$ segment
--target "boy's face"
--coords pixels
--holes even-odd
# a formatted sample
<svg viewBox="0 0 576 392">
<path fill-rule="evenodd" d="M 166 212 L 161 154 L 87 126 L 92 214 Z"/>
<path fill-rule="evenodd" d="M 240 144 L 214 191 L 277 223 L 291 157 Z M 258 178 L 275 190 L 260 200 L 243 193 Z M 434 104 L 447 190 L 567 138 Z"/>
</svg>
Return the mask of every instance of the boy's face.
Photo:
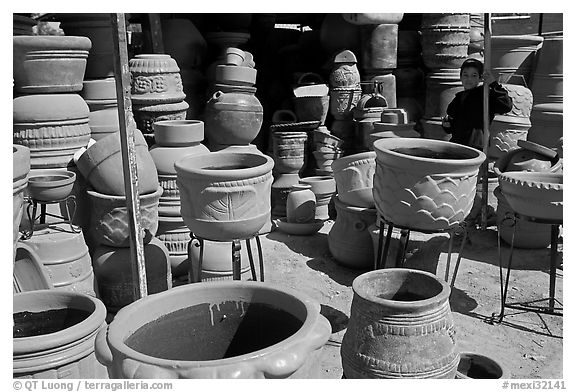
<svg viewBox="0 0 576 392">
<path fill-rule="evenodd" d="M 473 89 L 480 83 L 481 77 L 476 68 L 472 67 L 466 67 L 461 70 L 460 79 L 465 90 Z"/>
</svg>

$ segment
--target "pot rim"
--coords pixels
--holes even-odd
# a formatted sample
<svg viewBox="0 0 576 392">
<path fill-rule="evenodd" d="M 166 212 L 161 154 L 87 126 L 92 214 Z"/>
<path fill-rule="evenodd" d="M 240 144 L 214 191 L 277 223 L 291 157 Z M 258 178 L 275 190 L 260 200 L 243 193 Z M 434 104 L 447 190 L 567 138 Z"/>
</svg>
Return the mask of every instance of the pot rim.
<svg viewBox="0 0 576 392">
<path fill-rule="evenodd" d="M 368 151 L 359 153 L 338 158 L 339 159 L 335 160 L 332 166 L 333 171 L 336 172 L 341 170 L 349 166 L 355 162 L 365 160 L 375 161 L 373 163 L 375 166 L 376 153 L 373 151 Z"/>
<path fill-rule="evenodd" d="M 217 181 L 220 180 L 240 180 L 266 174 L 272 170 L 274 166 L 274 160 L 267 155 L 248 152 L 229 152 L 219 151 L 221 152 L 208 153 L 196 156 L 194 155 L 181 158 L 174 163 L 177 175 L 187 177 L 210 177 Z M 206 169 L 205 166 L 218 162 L 222 162 L 226 163 L 242 161 L 243 159 L 247 159 L 253 162 L 258 162 L 258 164 L 247 168 L 235 169 L 226 169 L 222 170 L 216 169 Z M 203 167 L 190 166 L 189 163 L 199 164 Z"/>
<path fill-rule="evenodd" d="M 418 138 L 385 138 L 374 141 L 373 145 L 377 155 L 385 154 L 400 159 L 406 159 L 418 161 L 425 163 L 451 165 L 459 166 L 463 164 L 472 165 L 479 165 L 487 158 L 483 152 L 467 146 L 451 142 L 439 140 Z M 414 156 L 394 151 L 391 148 L 404 147 L 412 147 L 429 146 L 429 145 L 454 149 L 466 151 L 475 155 L 469 158 L 457 159 L 439 159 Z M 392 144 L 390 148 L 385 146 Z"/>
<path fill-rule="evenodd" d="M 99 199 L 110 200 L 113 202 L 120 203 L 125 202 L 127 197 L 126 196 L 112 195 L 100 193 L 93 189 L 87 189 L 86 191 L 89 195 L 95 199 Z M 158 186 L 157 190 L 151 193 L 139 194 L 139 199 L 142 201 L 153 200 L 157 197 L 159 199 L 163 192 L 163 188 L 160 186 Z"/>
<path fill-rule="evenodd" d="M 158 365 L 169 369 L 176 368 L 186 368 L 192 365 L 196 367 L 224 366 L 268 355 L 273 356 L 269 351 L 274 349 L 281 350 L 282 346 L 294 344 L 313 331 L 320 315 L 320 306 L 305 294 L 285 287 L 279 287 L 263 282 L 241 281 L 226 281 L 222 282 L 199 283 L 192 285 L 185 285 L 160 293 L 149 296 L 126 306 L 117 313 L 113 321 L 109 324 L 107 332 L 107 344 L 111 347 L 113 352 L 120 352 L 128 358 L 148 364 Z M 136 312 L 141 311 L 150 313 L 148 309 L 153 309 L 155 304 L 158 306 L 172 297 L 186 297 L 191 299 L 195 298 L 194 292 L 209 290 L 215 292 L 221 292 L 229 289 L 253 291 L 264 291 L 269 290 L 289 296 L 298 301 L 305 307 L 306 315 L 301 327 L 293 334 L 287 338 L 275 344 L 253 352 L 228 358 L 202 361 L 197 360 L 193 361 L 163 359 L 144 354 L 128 346 L 125 342 L 139 328 L 152 322 L 163 316 L 194 305 L 194 300 L 184 306 L 160 315 L 137 326 L 130 325 L 133 321 L 131 315 Z"/>
</svg>

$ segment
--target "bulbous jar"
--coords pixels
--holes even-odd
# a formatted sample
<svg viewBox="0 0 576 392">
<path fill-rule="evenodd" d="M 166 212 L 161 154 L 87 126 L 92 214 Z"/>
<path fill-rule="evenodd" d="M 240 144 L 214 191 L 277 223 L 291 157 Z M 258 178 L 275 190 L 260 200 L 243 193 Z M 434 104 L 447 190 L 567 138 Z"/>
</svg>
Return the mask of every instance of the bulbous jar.
<svg viewBox="0 0 576 392">
<path fill-rule="evenodd" d="M 450 286 L 430 273 L 416 270 L 400 268 L 391 268 L 367 272 L 357 277 L 352 284 L 354 294 L 352 302 L 348 327 L 343 339 L 341 349 L 343 371 L 345 378 L 430 378 L 451 379 L 455 377 L 460 357 L 456 347 L 454 322 L 449 303 Z"/>
<path fill-rule="evenodd" d="M 131 96 L 132 102 L 136 105 L 151 105 L 173 103 L 177 103 L 183 101 L 185 97 L 182 81 L 176 61 L 166 54 L 138 54 L 128 62 L 131 75 Z"/>
<path fill-rule="evenodd" d="M 222 281 L 181 286 L 157 295 L 149 296 L 122 309 L 115 317 L 106 330 L 99 334 L 95 346 L 98 360 L 107 366 L 111 378 L 172 378 L 201 379 L 216 378 L 220 379 L 243 378 L 319 378 L 321 348 L 330 338 L 331 328 L 328 320 L 321 315 L 319 304 L 302 293 L 261 282 Z M 242 336 L 241 342 L 233 337 Z"/>
<path fill-rule="evenodd" d="M 218 91 L 214 93 L 207 103 L 205 109 L 204 118 L 206 130 L 206 137 L 210 144 L 227 145 L 246 145 L 251 143 L 258 134 L 262 125 L 263 119 L 263 108 L 259 100 L 254 94 L 256 90 L 254 87 L 244 86 L 235 86 L 227 92 Z"/>
<path fill-rule="evenodd" d="M 384 219 L 397 225 L 414 229 L 431 230 L 441 230 L 452 229 L 461 223 L 470 212 L 476 193 L 476 187 L 479 168 L 486 157 L 482 152 L 470 147 L 444 141 L 414 138 L 387 138 L 374 141 L 373 145 L 376 153 L 376 168 L 374 179 L 373 195 L 378 212 Z"/>
<path fill-rule="evenodd" d="M 188 156 L 176 161 L 177 183 L 180 192 L 181 206 L 181 213 L 185 223 L 195 235 L 205 239 L 222 241 L 246 238 L 256 234 L 264 225 L 270 213 L 270 196 L 274 161 L 268 156 L 251 153 L 212 152 L 198 156 Z"/>
<path fill-rule="evenodd" d="M 286 206 L 287 221 L 290 223 L 306 223 L 314 220 L 316 207 L 316 200 L 315 195 L 312 191 L 310 185 L 302 184 L 295 184 L 292 188 L 287 197 Z"/>
</svg>

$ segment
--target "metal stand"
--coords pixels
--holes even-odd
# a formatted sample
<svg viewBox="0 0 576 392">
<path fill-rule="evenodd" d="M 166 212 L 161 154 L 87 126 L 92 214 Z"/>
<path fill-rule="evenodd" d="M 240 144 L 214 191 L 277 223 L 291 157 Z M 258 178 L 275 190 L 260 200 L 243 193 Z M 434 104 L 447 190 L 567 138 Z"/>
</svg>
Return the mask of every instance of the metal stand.
<svg viewBox="0 0 576 392">
<path fill-rule="evenodd" d="M 204 248 L 204 241 L 209 239 L 199 237 L 191 233 L 191 239 L 188 244 L 188 260 L 190 260 L 189 283 L 200 282 L 202 281 L 202 268 Z M 255 282 L 257 280 L 250 240 L 255 238 L 257 246 L 259 258 L 260 277 L 260 281 L 264 283 L 264 267 L 262 249 L 260 239 L 258 233 L 245 239 L 252 277 Z M 241 239 L 234 239 L 232 242 L 232 266 L 233 280 L 241 280 Z M 192 265 L 192 245 L 193 239 L 197 239 L 200 246 L 198 269 L 198 273 L 194 276 Z"/>
<path fill-rule="evenodd" d="M 60 219 L 64 222 L 68 222 L 73 233 L 78 233 L 82 231 L 72 224 L 77 204 L 76 203 L 76 199 L 74 195 L 70 195 L 63 199 L 48 201 L 42 201 L 31 198 L 27 198 L 28 205 L 26 209 L 27 215 L 30 222 L 30 230 L 22 232 L 21 239 L 26 240 L 32 237 L 34 230 L 36 220 L 39 220 L 40 225 L 46 223 L 46 215 L 55 218 Z M 66 213 L 66 217 L 49 213 L 45 210 L 48 204 L 59 204 L 63 202 Z M 40 214 L 36 217 L 38 206 L 40 204 Z M 72 205 L 72 210 L 69 205 L 69 201 Z"/>
<path fill-rule="evenodd" d="M 400 229 L 400 248 L 397 254 L 396 259 L 395 267 L 403 267 L 404 263 L 409 239 L 411 231 L 416 231 L 427 234 L 440 233 L 449 233 L 450 237 L 445 274 L 445 281 L 448 282 L 454 234 L 458 231 L 463 231 L 463 236 L 455 268 L 450 285 L 452 287 L 454 285 L 461 259 L 462 252 L 467 239 L 466 222 L 461 222 L 455 229 L 431 230 L 424 230 L 406 227 L 397 225 L 382 218 L 380 219 L 377 258 L 376 256 L 374 269 L 379 269 L 385 266 L 389 250 L 393 228 L 396 227 Z M 388 227 L 383 251 L 382 249 L 384 234 L 384 227 L 385 223 Z"/>
<path fill-rule="evenodd" d="M 562 220 L 545 219 L 540 219 L 516 213 L 508 213 L 502 221 L 500 225 L 510 222 L 513 229 L 510 246 L 510 251 L 508 259 L 506 276 L 504 281 L 503 277 L 500 236 L 498 236 L 498 247 L 501 296 L 501 309 L 499 314 L 493 313 L 491 317 L 491 322 L 501 323 L 504 317 L 506 308 L 529 311 L 540 313 L 563 316 L 563 305 L 555 297 L 556 273 L 556 264 L 559 234 L 559 227 L 563 224 Z M 551 225 L 551 243 L 550 266 L 549 297 L 542 299 L 522 302 L 506 303 L 512 261 L 514 250 L 514 245 L 517 223 L 518 219 L 536 223 L 547 224 Z M 534 305 L 541 302 L 548 302 L 547 306 L 542 306 Z"/>
</svg>

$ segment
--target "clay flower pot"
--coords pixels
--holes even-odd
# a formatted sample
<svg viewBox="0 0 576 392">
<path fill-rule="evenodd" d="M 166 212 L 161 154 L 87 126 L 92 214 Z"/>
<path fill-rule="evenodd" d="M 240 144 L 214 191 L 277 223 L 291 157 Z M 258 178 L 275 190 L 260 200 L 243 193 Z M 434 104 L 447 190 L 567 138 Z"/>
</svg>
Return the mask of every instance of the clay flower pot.
<svg viewBox="0 0 576 392">
<path fill-rule="evenodd" d="M 293 185 L 287 197 L 286 206 L 286 219 L 288 223 L 306 223 L 314 221 L 315 218 L 316 202 L 315 194 L 311 191 L 311 186 L 306 184 L 300 183 Z"/>
<path fill-rule="evenodd" d="M 84 177 L 97 192 L 108 195 L 125 196 L 125 190 L 120 138 L 119 132 L 107 136 L 101 139 L 91 146 L 81 155 L 77 161 L 78 168 Z M 148 146 L 140 130 L 134 129 L 137 170 L 139 174 L 138 179 L 138 190 L 140 194 L 146 194 L 154 192 L 158 189 L 158 181 L 155 164 L 148 150 Z"/>
<path fill-rule="evenodd" d="M 307 177 L 300 179 L 300 183 L 310 185 L 311 189 L 315 196 L 316 200 L 316 206 L 315 219 L 324 220 L 329 219 L 328 209 L 328 205 L 336 192 L 336 183 L 333 177 L 329 176 L 313 176 L 311 177 Z"/>
<path fill-rule="evenodd" d="M 74 172 L 65 170 L 42 170 L 40 171 L 34 171 L 34 174 L 29 177 L 28 190 L 29 195 L 34 199 L 40 201 L 45 201 L 49 202 L 53 201 L 62 200 L 69 196 L 71 192 L 77 175 Z"/>
<path fill-rule="evenodd" d="M 88 38 L 75 36 L 63 36 L 31 35 L 29 36 L 13 36 L 13 58 L 14 86 L 19 92 L 27 94 L 77 92 L 81 91 L 89 51 L 92 45 Z"/>
<path fill-rule="evenodd" d="M 486 157 L 483 153 L 473 148 L 444 141 L 413 138 L 387 138 L 374 141 L 374 147 L 376 154 L 376 171 L 374 177 L 373 195 L 378 213 L 385 219 L 399 226 L 427 230 L 443 230 L 453 228 L 465 219 L 472 207 L 475 195 L 479 167 Z"/>
<path fill-rule="evenodd" d="M 197 156 L 188 156 L 176 161 L 177 183 L 180 193 L 182 217 L 192 232 L 202 238 L 221 241 L 246 238 L 256 234 L 266 222 L 270 213 L 270 195 L 272 180 L 272 169 L 274 165 L 272 158 L 262 155 L 250 153 L 236 153 L 216 152 Z"/>
<path fill-rule="evenodd" d="M 162 241 L 169 253 L 172 277 L 174 279 L 187 274 L 189 270 L 188 249 L 188 244 L 191 240 L 190 231 L 184 222 L 178 209 L 178 216 L 166 216 L 159 213 L 158 220 L 158 228 L 155 237 Z"/>
<path fill-rule="evenodd" d="M 185 120 L 186 118 L 189 105 L 186 101 L 179 101 L 181 102 L 156 104 L 148 105 L 135 105 L 132 107 L 137 128 L 143 133 L 143 135 L 149 147 L 155 144 L 153 124 L 160 121 L 171 120 Z"/>
<path fill-rule="evenodd" d="M 28 183 L 28 174 L 30 170 L 30 152 L 27 146 L 13 145 L 13 255 L 16 256 L 16 248 L 19 237 L 19 227 L 23 215 L 24 193 Z"/>
<path fill-rule="evenodd" d="M 361 96 L 361 88 L 354 88 L 340 87 L 338 88 L 330 88 L 330 94 L 329 109 L 334 118 L 342 120 L 349 118 L 352 114 L 352 109 L 355 107 Z"/>
<path fill-rule="evenodd" d="M 294 97 L 293 100 L 296 115 L 299 122 L 312 121 L 320 121 L 321 125 L 324 124 L 328 113 L 330 96 L 326 95 L 327 96 L 304 96 Z"/>
<path fill-rule="evenodd" d="M 14 320 L 13 333 L 21 337 L 13 337 L 13 378 L 37 378 L 50 379 L 79 377 L 87 379 L 106 378 L 106 368 L 99 364 L 94 355 L 94 344 L 98 331 L 106 329 L 106 309 L 99 299 L 84 294 L 55 290 L 39 290 L 15 294 L 13 298 L 13 312 Z M 16 315 L 23 312 L 39 312 L 44 322 L 20 321 L 22 317 Z M 66 312 L 66 317 L 61 313 L 55 315 L 47 321 L 48 312 L 59 312 Z"/>
<path fill-rule="evenodd" d="M 84 80 L 83 84 L 83 88 L 80 94 L 87 104 L 90 110 L 89 119 L 89 124 L 91 131 L 91 138 L 97 141 L 111 133 L 119 132 L 118 108 L 115 85 L 115 78 L 109 78 L 88 80 Z"/>
<path fill-rule="evenodd" d="M 374 198 L 372 194 L 373 182 L 374 174 L 376 166 L 376 153 L 372 151 L 361 153 L 351 155 L 337 159 L 332 164 L 335 179 L 338 192 L 338 198 L 343 202 L 351 206 L 370 208 L 374 208 Z"/>
<path fill-rule="evenodd" d="M 226 65 L 217 65 L 215 69 L 215 81 L 219 83 L 232 85 L 249 86 L 253 86 L 256 82 L 256 78 L 257 70 L 254 68 L 244 66 Z"/>
<path fill-rule="evenodd" d="M 499 362 L 487 356 L 475 353 L 468 352 L 460 353 L 460 359 L 455 378 L 458 379 L 506 379 L 510 378 L 510 375 L 506 368 Z"/>
<path fill-rule="evenodd" d="M 506 83 L 515 74 L 524 76 L 525 80 L 529 80 L 529 76 L 533 67 L 532 64 L 537 50 L 541 48 L 544 38 L 537 35 L 504 35 L 502 36 L 491 36 L 491 43 L 492 52 L 491 61 L 491 65 L 494 75 L 500 74 L 500 81 Z"/>
<path fill-rule="evenodd" d="M 281 378 L 314 378 L 319 376 L 319 357 L 323 345 L 327 342 L 331 332 L 330 324 L 320 313 L 320 306 L 301 293 L 259 282 L 243 282 L 236 281 L 202 283 L 182 286 L 154 296 L 149 296 L 126 307 L 117 314 L 106 330 L 99 334 L 96 345 L 97 359 L 108 367 L 110 378 Z M 234 336 L 242 336 L 242 342 L 238 345 Z"/>
<path fill-rule="evenodd" d="M 232 252 L 231 254 L 232 241 L 223 242 L 217 241 L 204 240 L 204 245 L 202 265 L 202 281 L 211 281 L 232 280 L 233 276 L 232 265 Z M 197 239 L 193 239 L 191 250 L 191 267 L 193 276 L 197 276 L 200 251 L 200 246 Z M 241 254 L 241 269 L 240 267 L 241 276 L 249 272 L 250 270 L 249 260 L 246 246 L 242 243 Z"/>
<path fill-rule="evenodd" d="M 346 378 L 427 378 L 454 379 L 460 358 L 456 347 L 454 323 L 449 303 L 450 286 L 431 273 L 403 268 L 391 268 L 367 272 L 357 277 L 352 284 L 354 294 L 352 302 L 348 327 L 342 342 L 341 351 L 343 372 Z"/>
<path fill-rule="evenodd" d="M 91 236 L 98 244 L 116 247 L 129 247 L 130 229 L 126 197 L 103 194 L 89 189 L 87 192 L 90 198 L 92 206 L 91 215 L 91 224 L 90 228 Z M 158 225 L 158 203 L 163 191 L 162 187 L 158 187 L 155 192 L 139 195 L 140 201 L 141 226 L 144 231 L 143 237 L 145 243 L 149 242 L 156 232 Z"/>
<path fill-rule="evenodd" d="M 132 76 L 131 83 L 131 99 L 135 105 L 151 105 L 165 103 L 175 103 L 183 101 L 185 97 L 179 68 L 175 60 L 168 55 L 164 54 L 139 54 L 129 60 L 129 68 Z"/>
<path fill-rule="evenodd" d="M 559 173 L 517 172 L 506 172 L 499 175 L 499 183 L 503 194 L 510 206 L 512 210 L 520 214 L 540 219 L 563 220 L 563 174 Z"/>
<path fill-rule="evenodd" d="M 166 120 L 162 121 L 158 121 L 153 124 L 155 140 L 158 145 L 167 147 L 182 146 L 187 146 L 199 144 L 204 138 L 204 122 L 197 120 Z"/>
<path fill-rule="evenodd" d="M 331 133 L 324 127 L 320 127 L 312 131 L 313 140 L 316 145 L 317 143 L 326 144 L 338 148 L 342 146 L 343 141 L 339 138 Z"/>
</svg>

